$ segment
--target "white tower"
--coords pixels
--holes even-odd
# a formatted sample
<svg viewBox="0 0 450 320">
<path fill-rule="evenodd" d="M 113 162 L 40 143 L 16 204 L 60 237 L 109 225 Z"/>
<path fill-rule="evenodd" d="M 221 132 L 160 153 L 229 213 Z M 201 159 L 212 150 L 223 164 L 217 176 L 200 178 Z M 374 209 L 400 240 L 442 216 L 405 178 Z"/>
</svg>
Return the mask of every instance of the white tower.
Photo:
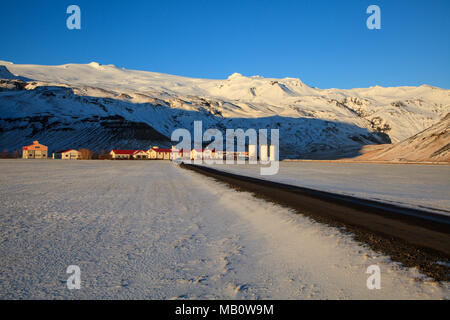
<svg viewBox="0 0 450 320">
<path fill-rule="evenodd" d="M 275 145 L 271 145 L 270 148 L 270 161 L 273 162 L 278 161 L 279 159 L 278 153 L 278 149 Z"/>
<path fill-rule="evenodd" d="M 257 146 L 255 145 L 249 145 L 249 161 L 253 161 L 256 162 L 257 160 Z"/>
<path fill-rule="evenodd" d="M 260 145 L 260 161 L 262 161 L 267 162 L 268 160 L 268 146 L 266 145 Z"/>
</svg>

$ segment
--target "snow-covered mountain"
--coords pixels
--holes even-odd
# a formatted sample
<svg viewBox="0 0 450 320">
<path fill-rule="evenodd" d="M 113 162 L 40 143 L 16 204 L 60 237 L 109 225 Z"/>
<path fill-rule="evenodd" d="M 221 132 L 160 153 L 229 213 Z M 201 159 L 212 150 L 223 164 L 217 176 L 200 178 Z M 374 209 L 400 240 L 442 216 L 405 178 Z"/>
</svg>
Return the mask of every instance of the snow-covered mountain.
<svg viewBox="0 0 450 320">
<path fill-rule="evenodd" d="M 114 66 L 92 63 L 84 65 L 72 64 L 57 66 L 18 65 L 0 60 L 0 98 L 0 149 L 17 149 L 35 139 L 55 149 L 86 147 L 96 150 L 115 148 L 146 148 L 154 144 L 169 146 L 172 131 L 177 128 L 193 129 L 193 121 L 202 120 L 204 129 L 212 127 L 220 129 L 231 128 L 280 129 L 281 155 L 285 157 L 314 157 L 318 154 L 357 154 L 361 147 L 368 144 L 388 143 L 401 141 L 435 124 L 450 111 L 450 91 L 425 85 L 419 87 L 371 88 L 346 90 L 312 88 L 296 78 L 270 79 L 257 76 L 249 77 L 236 73 L 224 80 L 195 79 L 158 73 L 121 69 Z"/>
<path fill-rule="evenodd" d="M 435 161 L 450 162 L 450 113 L 436 124 L 425 130 L 403 141 L 391 145 L 369 146 L 365 147 L 365 153 L 356 159 L 361 160 L 401 161 Z"/>
</svg>

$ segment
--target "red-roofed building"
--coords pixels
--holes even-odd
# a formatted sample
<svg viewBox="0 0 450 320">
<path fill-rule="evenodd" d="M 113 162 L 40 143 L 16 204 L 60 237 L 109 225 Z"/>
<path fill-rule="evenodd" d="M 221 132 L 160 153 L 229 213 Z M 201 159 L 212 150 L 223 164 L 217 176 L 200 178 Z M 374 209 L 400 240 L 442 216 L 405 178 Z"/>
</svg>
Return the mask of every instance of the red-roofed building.
<svg viewBox="0 0 450 320">
<path fill-rule="evenodd" d="M 134 154 L 133 152 L 133 158 L 136 159 L 141 160 L 148 159 L 148 155 L 147 151 L 143 150 L 136 150 Z"/>
<path fill-rule="evenodd" d="M 148 154 L 150 159 L 159 160 L 171 160 L 172 158 L 172 149 L 168 149 L 156 147 L 152 147 L 149 151 L 148 149 Z"/>
<path fill-rule="evenodd" d="M 112 159 L 130 159 L 134 156 L 132 155 L 138 150 L 119 150 L 113 149 L 110 153 Z"/>
<path fill-rule="evenodd" d="M 110 153 L 112 159 L 137 159 L 141 160 L 144 159 L 148 159 L 148 155 L 147 151 L 141 150 L 121 150 L 113 149 Z"/>
<path fill-rule="evenodd" d="M 33 144 L 28 146 L 24 146 L 22 152 L 23 150 L 23 159 L 47 159 L 48 155 L 48 147 L 39 143 L 38 141 L 33 141 Z"/>
</svg>

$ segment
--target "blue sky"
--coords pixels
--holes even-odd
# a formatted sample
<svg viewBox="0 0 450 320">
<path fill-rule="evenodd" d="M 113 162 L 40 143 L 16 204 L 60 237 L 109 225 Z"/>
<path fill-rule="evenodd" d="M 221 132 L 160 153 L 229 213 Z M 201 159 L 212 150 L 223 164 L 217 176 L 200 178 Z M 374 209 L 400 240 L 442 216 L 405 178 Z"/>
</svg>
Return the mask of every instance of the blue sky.
<svg viewBox="0 0 450 320">
<path fill-rule="evenodd" d="M 370 0 L 301 0 L 285 1 L 183 0 L 130 0 L 126 1 L 78 0 L 25 0 L 0 2 L 0 59 L 20 63 L 44 64 L 87 63 L 93 61 L 125 68 L 168 73 L 192 77 L 223 79 L 236 71 L 248 76 L 257 75 L 268 77 L 297 77 L 312 86 L 323 88 L 335 87 L 340 88 L 365 87 L 376 85 L 389 86 L 428 84 L 450 89 L 450 0 L 392 0 L 388 1 Z M 79 5 L 82 12 L 82 30 L 68 30 L 66 26 L 66 8 L 73 3 Z M 366 26 L 366 8 L 372 4 L 380 5 L 382 30 L 369 30 Z"/>
</svg>

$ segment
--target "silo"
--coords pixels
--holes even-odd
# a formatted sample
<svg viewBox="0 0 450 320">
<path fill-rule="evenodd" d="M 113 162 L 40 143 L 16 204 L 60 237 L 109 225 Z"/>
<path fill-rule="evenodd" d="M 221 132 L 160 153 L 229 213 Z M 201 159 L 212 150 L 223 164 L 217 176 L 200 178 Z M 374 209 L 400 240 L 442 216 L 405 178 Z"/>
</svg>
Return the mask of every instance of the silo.
<svg viewBox="0 0 450 320">
<path fill-rule="evenodd" d="M 249 145 L 249 161 L 253 161 L 253 162 L 257 161 L 257 146 L 255 145 Z"/>
<path fill-rule="evenodd" d="M 260 161 L 264 161 L 267 162 L 268 160 L 268 146 L 266 145 L 260 145 Z"/>
<path fill-rule="evenodd" d="M 274 162 L 279 160 L 278 150 L 278 146 L 274 145 L 271 145 L 270 148 L 270 161 L 273 162 Z"/>
</svg>

